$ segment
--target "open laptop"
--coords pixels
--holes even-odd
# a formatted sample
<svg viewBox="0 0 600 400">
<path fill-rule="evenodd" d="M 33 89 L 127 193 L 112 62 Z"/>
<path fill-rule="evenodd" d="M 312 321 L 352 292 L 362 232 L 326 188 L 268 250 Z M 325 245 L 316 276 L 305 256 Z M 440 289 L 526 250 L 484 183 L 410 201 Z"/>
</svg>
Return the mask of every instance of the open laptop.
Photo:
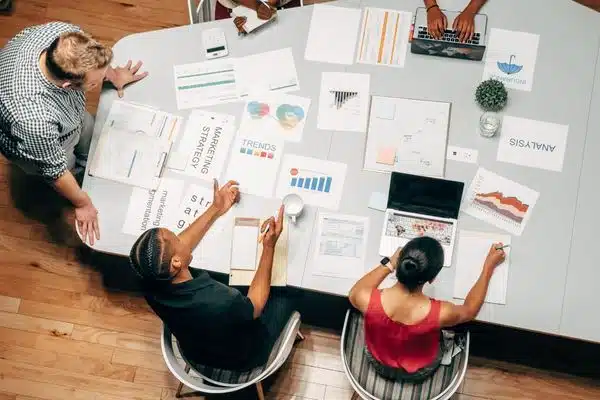
<svg viewBox="0 0 600 400">
<path fill-rule="evenodd" d="M 394 253 L 398 247 L 403 246 L 411 239 L 422 236 L 429 236 L 435 238 L 441 243 L 444 250 L 444 266 L 449 267 L 452 261 L 457 225 L 457 221 L 464 187 L 464 183 L 442 179 L 392 172 L 390 182 L 387 205 L 382 232 L 379 251 L 380 255 L 388 257 Z"/>
<path fill-rule="evenodd" d="M 485 51 L 487 23 L 487 16 L 484 14 L 476 14 L 474 19 L 475 27 L 474 34 L 472 38 L 464 43 L 461 43 L 456 34 L 452 29 L 454 20 L 461 13 L 455 11 L 441 10 L 447 16 L 447 28 L 441 40 L 434 39 L 427 31 L 427 13 L 426 8 L 421 7 L 417 9 L 415 16 L 414 29 L 411 45 L 411 53 L 420 54 L 463 59 L 481 61 Z"/>
</svg>

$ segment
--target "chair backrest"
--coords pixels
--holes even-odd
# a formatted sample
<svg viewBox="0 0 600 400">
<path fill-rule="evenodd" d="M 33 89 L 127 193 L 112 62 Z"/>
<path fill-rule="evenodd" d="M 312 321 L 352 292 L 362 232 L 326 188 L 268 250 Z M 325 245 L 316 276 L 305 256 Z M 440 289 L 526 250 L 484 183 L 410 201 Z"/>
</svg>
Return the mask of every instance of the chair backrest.
<svg viewBox="0 0 600 400">
<path fill-rule="evenodd" d="M 190 24 L 195 24 L 209 21 L 214 20 L 214 7 L 213 3 L 218 0 L 188 0 L 188 12 L 189 16 Z"/>
<path fill-rule="evenodd" d="M 163 324 L 163 332 L 161 338 L 161 348 L 164 360 L 169 370 L 181 383 L 195 391 L 205 394 L 222 394 L 234 392 L 258 383 L 278 370 L 284 363 L 289 356 L 293 347 L 295 338 L 300 326 L 300 318 L 298 313 L 294 313 L 281 336 L 282 341 L 277 354 L 265 368 L 263 372 L 255 378 L 245 383 L 233 386 L 211 385 L 207 384 L 200 373 L 200 377 L 192 376 L 186 372 L 184 367 L 180 361 L 176 356 L 173 344 L 173 336 L 167 326 Z"/>
<path fill-rule="evenodd" d="M 340 347 L 343 367 L 346 375 L 356 393 L 363 399 L 368 400 L 380 400 L 363 388 L 354 376 L 350 368 L 349 362 L 346 351 L 347 351 L 346 344 L 349 339 L 349 325 L 353 310 L 351 309 L 347 311 L 343 328 Z M 470 334 L 466 331 L 465 339 L 465 343 L 462 356 L 451 381 L 447 384 L 439 394 L 428 400 L 450 400 L 465 378 L 469 355 L 470 347 Z"/>
</svg>

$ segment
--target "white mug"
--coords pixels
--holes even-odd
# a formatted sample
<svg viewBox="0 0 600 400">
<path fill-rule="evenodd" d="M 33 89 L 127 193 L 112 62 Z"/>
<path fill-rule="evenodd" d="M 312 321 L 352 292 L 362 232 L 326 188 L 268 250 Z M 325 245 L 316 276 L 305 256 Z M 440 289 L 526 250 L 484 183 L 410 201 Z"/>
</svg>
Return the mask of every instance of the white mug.
<svg viewBox="0 0 600 400">
<path fill-rule="evenodd" d="M 285 215 L 289 217 L 294 225 L 297 218 L 302 213 L 304 204 L 302 198 L 298 195 L 294 193 L 290 193 L 285 196 L 282 201 L 285 208 Z"/>
</svg>

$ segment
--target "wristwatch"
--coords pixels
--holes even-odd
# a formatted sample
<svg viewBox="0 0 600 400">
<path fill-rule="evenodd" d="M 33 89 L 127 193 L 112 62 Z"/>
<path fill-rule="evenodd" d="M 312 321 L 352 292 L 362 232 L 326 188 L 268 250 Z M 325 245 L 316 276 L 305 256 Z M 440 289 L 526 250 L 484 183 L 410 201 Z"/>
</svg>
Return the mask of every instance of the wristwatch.
<svg viewBox="0 0 600 400">
<path fill-rule="evenodd" d="M 389 269 L 391 273 L 394 273 L 395 270 L 391 263 L 390 259 L 387 257 L 383 257 L 379 263 Z"/>
</svg>

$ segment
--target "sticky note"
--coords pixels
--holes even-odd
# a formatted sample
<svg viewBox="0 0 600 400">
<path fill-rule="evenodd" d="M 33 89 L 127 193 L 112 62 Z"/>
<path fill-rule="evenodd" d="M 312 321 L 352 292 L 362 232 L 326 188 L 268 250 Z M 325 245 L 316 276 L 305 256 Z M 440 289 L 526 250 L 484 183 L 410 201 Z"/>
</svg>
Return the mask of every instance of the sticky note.
<svg viewBox="0 0 600 400">
<path fill-rule="evenodd" d="M 393 147 L 384 147 L 378 149 L 377 154 L 376 162 L 380 164 L 390 165 L 394 165 L 395 163 L 396 149 Z"/>
</svg>

